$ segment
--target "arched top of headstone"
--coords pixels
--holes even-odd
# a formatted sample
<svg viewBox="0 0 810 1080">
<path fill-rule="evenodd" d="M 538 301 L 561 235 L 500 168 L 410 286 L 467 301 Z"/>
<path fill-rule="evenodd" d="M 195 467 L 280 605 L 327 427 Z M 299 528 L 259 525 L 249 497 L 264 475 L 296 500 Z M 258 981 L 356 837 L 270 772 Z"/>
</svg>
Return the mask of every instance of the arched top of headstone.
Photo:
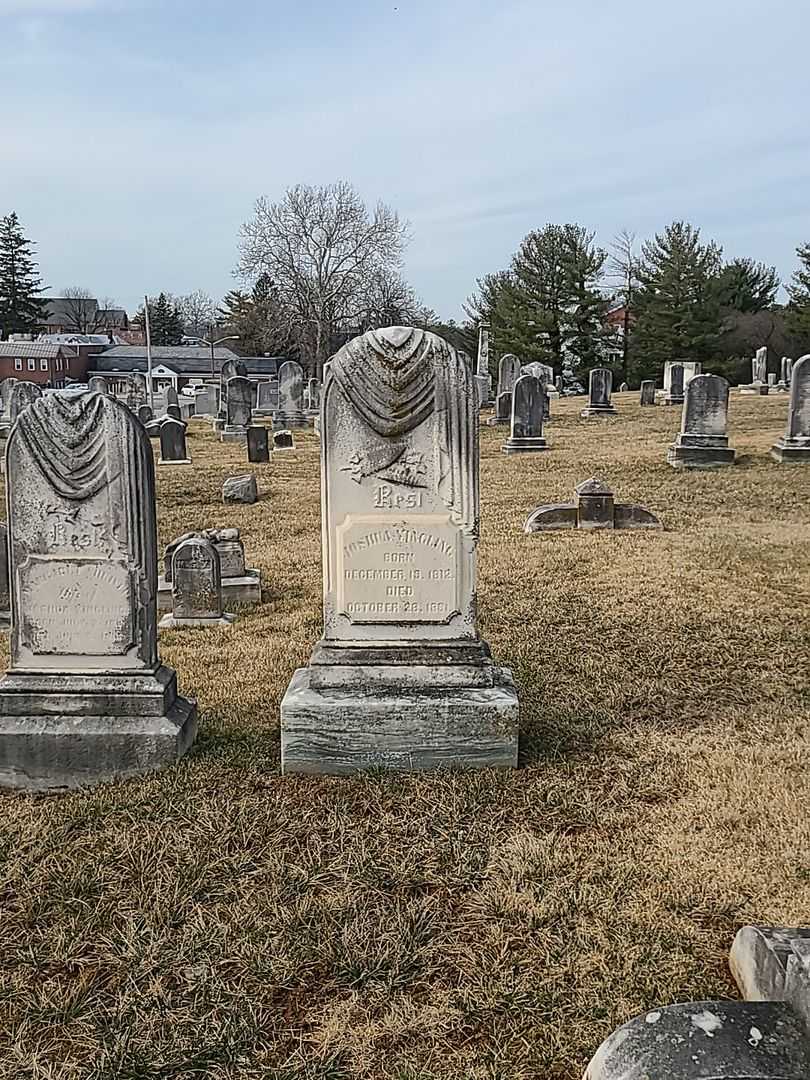
<svg viewBox="0 0 810 1080">
<path fill-rule="evenodd" d="M 578 496 L 587 495 L 611 495 L 612 491 L 606 483 L 597 477 L 591 477 L 576 487 L 575 492 Z"/>
<path fill-rule="evenodd" d="M 42 396 L 42 389 L 35 383 L 24 381 L 17 381 L 12 388 L 9 401 L 9 414 L 13 423 L 23 410 L 27 408 L 30 404 Z M 82 385 L 82 391 L 86 391 L 86 387 Z"/>
</svg>

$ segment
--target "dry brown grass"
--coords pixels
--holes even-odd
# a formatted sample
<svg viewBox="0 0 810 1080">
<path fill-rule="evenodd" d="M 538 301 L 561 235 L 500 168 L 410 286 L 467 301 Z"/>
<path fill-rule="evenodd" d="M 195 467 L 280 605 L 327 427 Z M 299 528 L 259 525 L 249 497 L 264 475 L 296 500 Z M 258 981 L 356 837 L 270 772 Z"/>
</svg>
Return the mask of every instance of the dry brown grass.
<svg viewBox="0 0 810 1080">
<path fill-rule="evenodd" d="M 352 781 L 279 776 L 278 705 L 293 669 L 305 661 L 320 629 L 318 444 L 312 435 L 257 470 L 264 497 L 254 508 L 222 508 L 222 478 L 244 467 L 242 450 L 192 430 L 193 469 L 158 472 L 161 541 L 192 527 L 238 524 L 267 589 L 265 602 L 228 631 L 166 633 L 161 653 L 202 707 L 201 737 L 193 754 L 166 774 L 60 798 L 0 798 L 0 1076 L 19 1078 L 217 1078 L 447 1080 L 463 1077 L 576 1080 L 595 1046 L 620 1022 L 652 1004 L 734 993 L 725 962 L 733 933 L 744 921 L 806 922 L 810 911 L 810 782 L 807 765 L 810 610 L 810 469 L 770 462 L 766 449 L 783 428 L 787 398 L 733 398 L 731 432 L 740 465 L 716 474 L 678 474 L 665 464 L 665 447 L 678 425 L 677 409 L 638 409 L 635 395 L 618 396 L 619 419 L 585 424 L 576 418 L 581 401 L 556 402 L 551 454 L 506 459 L 499 451 L 504 429 L 482 431 L 481 618 L 496 655 L 515 669 L 522 700 L 522 768 L 510 774 L 367 775 Z M 523 517 L 539 502 L 561 500 L 593 472 L 606 477 L 622 500 L 642 502 L 666 521 L 662 535 L 522 535 Z"/>
</svg>

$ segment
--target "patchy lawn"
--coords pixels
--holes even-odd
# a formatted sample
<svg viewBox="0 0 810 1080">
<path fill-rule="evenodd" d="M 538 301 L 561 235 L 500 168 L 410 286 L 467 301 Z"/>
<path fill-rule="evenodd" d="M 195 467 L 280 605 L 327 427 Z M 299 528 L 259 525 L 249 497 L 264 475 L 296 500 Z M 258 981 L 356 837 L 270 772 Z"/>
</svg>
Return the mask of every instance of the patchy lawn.
<svg viewBox="0 0 810 1080">
<path fill-rule="evenodd" d="M 806 922 L 810 911 L 810 694 L 810 468 L 770 461 L 766 450 L 784 428 L 788 397 L 731 397 L 731 434 L 740 464 L 715 474 L 675 472 L 664 461 L 680 410 L 638 407 L 636 394 L 616 395 L 617 420 L 580 422 L 581 399 L 553 403 L 550 454 L 507 457 L 499 452 L 506 430 L 482 428 L 480 584 L 481 624 L 496 656 L 513 668 L 521 691 L 522 765 L 518 772 L 400 776 L 372 773 L 353 780 L 280 777 L 278 705 L 294 668 L 305 663 L 320 630 L 318 441 L 311 435 L 256 470 L 264 498 L 254 507 L 222 507 L 223 478 L 245 468 L 243 448 L 214 442 L 206 426 L 190 427 L 191 469 L 158 470 L 160 542 L 188 529 L 237 524 L 265 585 L 265 601 L 228 630 L 166 632 L 161 655 L 201 706 L 201 735 L 191 755 L 163 774 L 63 797 L 0 796 L 0 1078 L 122 1080 L 176 1077 L 407 1080 L 578 1080 L 591 1053 L 616 1025 L 653 1004 L 735 994 L 725 959 L 736 928 L 748 921 Z M 522 535 L 522 521 L 537 504 L 565 499 L 592 473 L 607 479 L 620 501 L 637 501 L 663 517 L 662 533 Z"/>
</svg>

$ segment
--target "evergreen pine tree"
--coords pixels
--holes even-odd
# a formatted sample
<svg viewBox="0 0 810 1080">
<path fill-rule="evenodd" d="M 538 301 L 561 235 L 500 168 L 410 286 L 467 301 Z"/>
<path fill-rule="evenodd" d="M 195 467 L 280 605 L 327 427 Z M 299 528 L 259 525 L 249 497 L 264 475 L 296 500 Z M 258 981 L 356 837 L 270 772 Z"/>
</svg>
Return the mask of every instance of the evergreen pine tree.
<svg viewBox="0 0 810 1080">
<path fill-rule="evenodd" d="M 702 246 L 699 230 L 684 222 L 675 222 L 643 246 L 640 272 L 641 288 L 637 295 L 638 321 L 634 329 L 632 359 L 636 376 L 640 378 L 653 377 L 659 374 L 664 362 L 682 360 L 708 362 L 715 353 L 721 330 L 721 319 L 718 277 L 721 267 L 722 251 L 712 242 Z"/>
<path fill-rule="evenodd" d="M 787 310 L 789 328 L 802 352 L 810 350 L 810 243 L 797 247 L 797 254 L 801 264 L 799 269 L 793 273 L 791 284 L 788 288 L 790 303 Z"/>
<path fill-rule="evenodd" d="M 737 258 L 724 265 L 718 276 L 718 288 L 721 307 L 748 315 L 767 309 L 774 303 L 780 280 L 774 268 L 747 258 Z"/>
<path fill-rule="evenodd" d="M 25 237 L 16 212 L 0 219 L 0 338 L 16 333 L 33 333 L 44 319 L 46 304 L 40 294 L 44 291 L 32 253 L 33 244 Z"/>
</svg>

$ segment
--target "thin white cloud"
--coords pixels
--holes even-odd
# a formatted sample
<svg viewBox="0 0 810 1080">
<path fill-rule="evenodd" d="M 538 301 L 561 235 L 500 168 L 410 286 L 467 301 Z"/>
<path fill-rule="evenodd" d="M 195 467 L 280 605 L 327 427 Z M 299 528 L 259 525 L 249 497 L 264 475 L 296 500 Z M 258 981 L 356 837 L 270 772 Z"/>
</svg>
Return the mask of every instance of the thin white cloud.
<svg viewBox="0 0 810 1080">
<path fill-rule="evenodd" d="M 100 9 L 120 6 L 115 0 L 0 0 L 0 17 L 15 15 L 30 17 L 45 14 L 67 14 L 82 13 Z"/>
</svg>

